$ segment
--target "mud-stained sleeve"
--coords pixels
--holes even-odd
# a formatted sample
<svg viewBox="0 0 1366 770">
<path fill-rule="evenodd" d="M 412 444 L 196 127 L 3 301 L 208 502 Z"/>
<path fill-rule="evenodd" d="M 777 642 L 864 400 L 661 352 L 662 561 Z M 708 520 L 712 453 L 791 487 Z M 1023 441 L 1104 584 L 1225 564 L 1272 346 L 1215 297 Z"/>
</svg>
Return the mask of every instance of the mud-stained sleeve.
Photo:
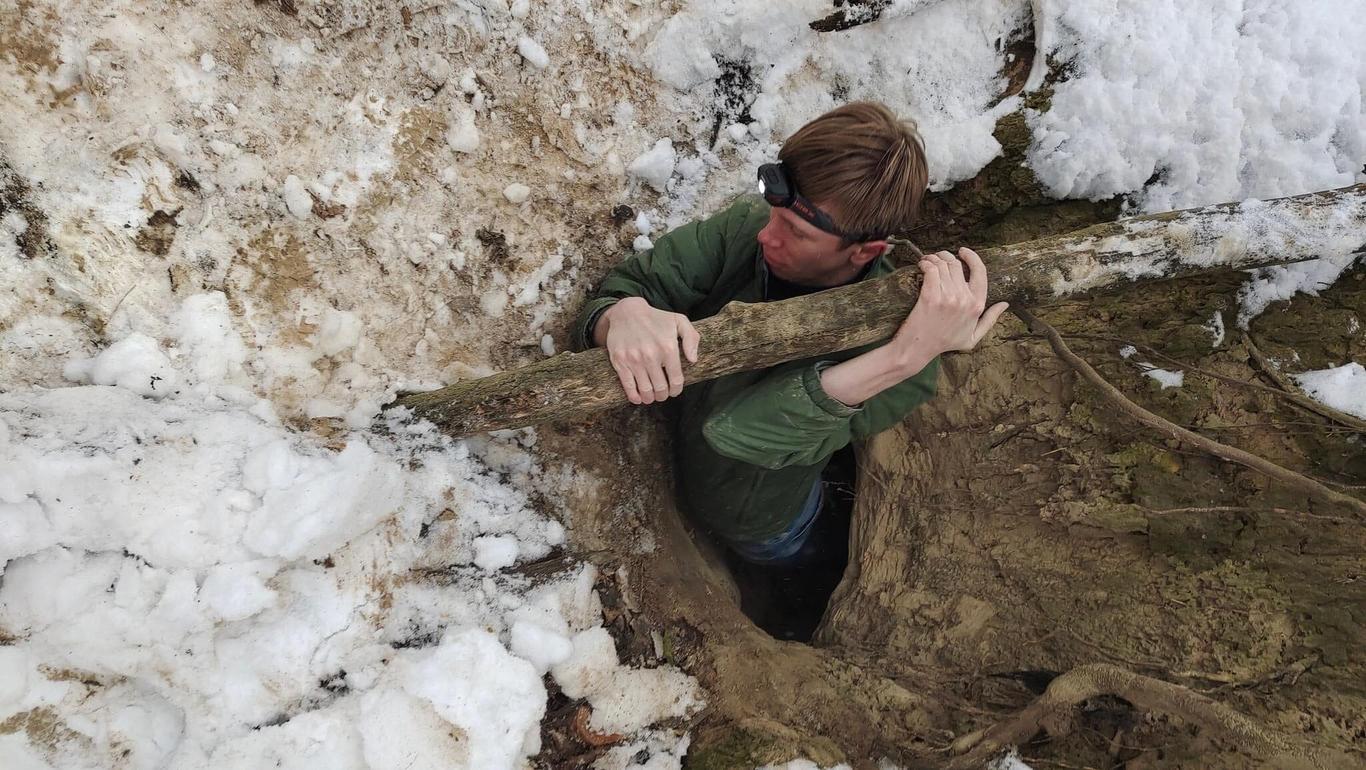
<svg viewBox="0 0 1366 770">
<path fill-rule="evenodd" d="M 851 417 L 862 411 L 862 407 L 850 407 L 830 397 L 820 385 L 820 371 L 835 362 L 823 361 L 813 365 L 781 368 L 745 390 L 708 416 L 703 425 L 703 435 L 714 450 L 723 456 L 771 469 L 820 463 L 851 440 Z"/>
</svg>

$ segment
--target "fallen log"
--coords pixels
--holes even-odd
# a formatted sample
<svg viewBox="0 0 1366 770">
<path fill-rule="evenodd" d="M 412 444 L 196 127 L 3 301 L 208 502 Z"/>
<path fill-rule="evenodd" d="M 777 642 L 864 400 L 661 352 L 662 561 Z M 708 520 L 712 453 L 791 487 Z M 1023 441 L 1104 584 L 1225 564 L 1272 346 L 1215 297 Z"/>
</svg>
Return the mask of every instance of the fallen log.
<svg viewBox="0 0 1366 770">
<path fill-rule="evenodd" d="M 1266 201 L 1253 200 L 1130 218 L 1064 234 L 981 251 L 992 278 L 989 300 L 1025 305 L 1151 281 L 1181 278 L 1208 272 L 1256 268 L 1324 257 L 1341 257 L 1366 251 L 1366 184 Z M 702 340 L 698 362 L 684 367 L 690 383 L 885 341 L 894 333 L 918 297 L 919 272 L 909 266 L 884 277 L 783 301 L 757 304 L 731 303 L 716 315 L 695 324 Z M 595 349 L 578 353 L 564 353 L 524 367 L 422 393 L 403 395 L 388 407 L 406 407 L 456 436 L 551 422 L 628 404 L 604 350 Z"/>
</svg>

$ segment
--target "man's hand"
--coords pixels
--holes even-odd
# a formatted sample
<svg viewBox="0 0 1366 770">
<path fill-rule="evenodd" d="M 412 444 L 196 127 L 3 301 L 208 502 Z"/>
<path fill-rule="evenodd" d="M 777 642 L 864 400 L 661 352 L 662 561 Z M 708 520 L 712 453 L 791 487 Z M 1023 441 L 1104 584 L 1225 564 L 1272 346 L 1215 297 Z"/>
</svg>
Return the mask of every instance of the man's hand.
<svg viewBox="0 0 1366 770">
<path fill-rule="evenodd" d="M 924 276 L 919 297 L 914 307 L 889 344 L 910 358 L 919 359 L 927 355 L 931 358 L 945 352 L 971 350 L 988 332 L 1008 306 L 1004 301 L 985 308 L 988 287 L 986 269 L 978 254 L 970 249 L 960 247 L 958 259 L 946 251 L 925 255 L 918 264 Z M 964 262 L 969 270 L 965 276 Z"/>
<path fill-rule="evenodd" d="M 628 400 L 634 404 L 650 404 L 682 393 L 684 382 L 680 357 L 680 341 L 683 354 L 690 363 L 696 362 L 700 337 L 686 316 L 653 308 L 643 298 L 631 297 L 619 301 L 602 314 L 596 324 L 593 333 L 595 344 L 606 347 L 611 362 L 618 375 Z"/>
<path fill-rule="evenodd" d="M 859 404 L 919 372 L 943 352 L 972 349 L 987 333 L 1008 306 L 1004 301 L 986 309 L 987 273 L 980 257 L 970 249 L 959 249 L 960 261 L 947 251 L 924 256 L 919 264 L 925 278 L 916 305 L 888 344 L 826 369 L 821 374 L 821 386 L 829 396 L 850 406 Z M 963 262 L 967 264 L 969 275 L 965 275 Z"/>
</svg>

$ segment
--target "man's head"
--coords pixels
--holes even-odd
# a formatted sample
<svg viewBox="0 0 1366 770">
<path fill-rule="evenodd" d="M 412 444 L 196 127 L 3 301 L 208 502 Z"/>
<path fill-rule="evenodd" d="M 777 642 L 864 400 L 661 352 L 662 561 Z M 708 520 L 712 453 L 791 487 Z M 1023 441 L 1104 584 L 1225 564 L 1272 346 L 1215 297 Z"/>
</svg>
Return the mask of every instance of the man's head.
<svg viewBox="0 0 1366 770">
<path fill-rule="evenodd" d="M 913 122 L 899 119 L 883 105 L 871 102 L 855 102 L 830 111 L 802 127 L 785 142 L 778 157 L 793 189 L 831 219 L 834 227 L 823 229 L 820 222 L 799 209 L 774 207 L 769 223 L 759 235 L 767 263 L 778 277 L 811 285 L 834 285 L 851 279 L 862 267 L 885 251 L 887 236 L 911 226 L 928 184 L 928 174 L 922 142 Z"/>
</svg>

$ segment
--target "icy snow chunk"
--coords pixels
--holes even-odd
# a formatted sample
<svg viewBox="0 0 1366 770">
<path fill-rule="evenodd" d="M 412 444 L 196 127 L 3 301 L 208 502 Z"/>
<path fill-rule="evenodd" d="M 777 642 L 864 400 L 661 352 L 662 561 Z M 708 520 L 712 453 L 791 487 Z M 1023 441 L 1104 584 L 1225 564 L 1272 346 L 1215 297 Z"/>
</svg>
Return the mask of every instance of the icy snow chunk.
<svg viewBox="0 0 1366 770">
<path fill-rule="evenodd" d="M 369 768 L 404 768 L 410 770 L 442 770 L 470 767 L 467 747 L 460 733 L 451 729 L 451 724 L 437 714 L 431 702 L 390 687 L 385 687 L 364 694 L 361 699 L 359 728 L 364 758 Z"/>
<path fill-rule="evenodd" d="M 302 712 L 282 724 L 269 725 L 239 733 L 219 744 L 203 767 L 211 767 L 215 770 L 259 770 L 266 767 L 275 770 L 316 770 L 321 767 L 330 770 L 369 770 L 362 756 L 359 736 L 350 716 L 338 704 L 328 709 Z"/>
<path fill-rule="evenodd" d="M 479 629 L 449 633 L 436 648 L 418 659 L 399 661 L 406 664 L 400 674 L 401 685 L 408 693 L 428 700 L 442 718 L 464 731 L 468 749 L 468 768 L 495 768 L 514 767 L 523 756 L 529 732 L 538 730 L 544 711 L 546 692 L 533 665 L 509 653 L 490 632 Z"/>
<path fill-rule="evenodd" d="M 1157 368 L 1149 368 L 1144 371 L 1145 375 L 1155 380 L 1160 384 L 1162 389 L 1173 388 L 1181 388 L 1184 382 L 1184 371 L 1173 371 Z"/>
<path fill-rule="evenodd" d="M 1225 326 L 1221 311 L 1215 310 L 1209 322 L 1202 327 L 1210 332 L 1213 338 L 1212 346 L 1216 347 L 1222 344 L 1226 336 Z"/>
<path fill-rule="evenodd" d="M 119 387 L 147 397 L 162 398 L 175 391 L 178 381 L 177 374 L 155 340 L 145 334 L 134 332 L 90 359 L 74 359 L 65 366 L 64 375 L 69 381 Z"/>
<path fill-rule="evenodd" d="M 1272 303 L 1288 299 L 1301 292 L 1314 296 L 1335 282 L 1341 274 L 1357 260 L 1358 255 L 1349 253 L 1292 264 L 1261 268 L 1252 272 L 1253 278 L 1239 290 L 1240 309 L 1237 319 L 1238 328 L 1246 329 L 1250 320 L 1260 314 Z"/>
<path fill-rule="evenodd" d="M 634 221 L 634 226 L 640 235 L 649 235 L 652 229 L 652 224 L 647 214 L 641 210 Z"/>
<path fill-rule="evenodd" d="M 211 568 L 198 592 L 198 599 L 219 617 L 228 621 L 241 620 L 276 605 L 277 593 L 265 585 L 263 578 L 273 575 L 276 569 L 269 561 L 221 564 Z"/>
<path fill-rule="evenodd" d="M 531 663 L 539 674 L 544 674 L 552 667 L 566 661 L 573 653 L 573 645 L 567 636 L 548 629 L 536 623 L 522 620 L 513 624 L 510 635 L 510 646 L 513 653 Z"/>
<path fill-rule="evenodd" d="M 313 347 L 321 356 L 333 356 L 358 345 L 362 334 L 362 323 L 354 313 L 326 308 L 320 320 L 319 325 L 312 338 Z"/>
<path fill-rule="evenodd" d="M 466 154 L 473 153 L 477 150 L 480 144 L 480 133 L 475 124 L 475 111 L 467 105 L 461 103 L 453 107 L 450 115 L 449 126 L 445 136 L 448 145 L 453 151 Z"/>
<path fill-rule="evenodd" d="M 669 18 L 646 48 L 645 57 L 656 77 L 681 92 L 687 92 L 721 75 L 721 69 L 713 52 L 715 41 L 708 39 L 714 31 L 711 25 L 700 24 L 687 13 L 679 13 Z M 721 9 L 706 8 L 697 10 L 698 15 L 717 12 Z"/>
<path fill-rule="evenodd" d="M 1138 353 L 1137 348 L 1131 345 L 1125 345 L 1119 349 L 1119 355 L 1123 358 L 1127 359 Z"/>
<path fill-rule="evenodd" d="M 484 536 L 476 538 L 473 542 L 475 552 L 474 563 L 483 570 L 493 572 L 509 567 L 516 563 L 520 550 L 517 538 L 511 535 L 504 534 L 493 536 Z"/>
<path fill-rule="evenodd" d="M 552 335 L 547 334 L 543 334 L 540 343 L 540 348 L 544 355 L 548 356 L 552 356 L 556 354 L 556 349 Z"/>
<path fill-rule="evenodd" d="M 519 183 L 511 183 L 504 188 L 502 192 L 505 198 L 510 202 L 514 204 L 521 204 L 527 200 L 531 192 L 529 186 Z"/>
<path fill-rule="evenodd" d="M 290 214 L 299 219 L 306 219 L 312 211 L 313 201 L 305 184 L 296 175 L 287 175 L 281 190 L 281 195 Z"/>
<path fill-rule="evenodd" d="M 988 765 L 987 770 L 1033 770 L 1032 767 L 1020 759 L 1018 752 L 1012 748 L 1008 753 L 1002 756 Z"/>
<path fill-rule="evenodd" d="M 564 256 L 560 254 L 553 254 L 535 271 L 525 280 L 513 301 L 514 306 L 522 307 L 535 303 L 539 297 L 541 289 L 551 277 L 562 270 L 564 265 Z"/>
<path fill-rule="evenodd" d="M 608 632 L 600 626 L 576 634 L 573 640 L 573 653 L 569 659 L 551 669 L 552 674 L 569 698 L 587 698 L 594 710 L 591 722 L 594 729 L 605 732 L 631 733 L 665 718 L 684 716 L 700 704 L 695 680 L 673 667 L 634 670 L 620 667 L 614 644 Z"/>
<path fill-rule="evenodd" d="M 653 242 L 648 236 L 642 234 L 633 239 L 632 246 L 633 250 L 637 252 L 647 251 L 653 247 Z"/>
<path fill-rule="evenodd" d="M 677 155 L 670 138 L 662 138 L 657 141 L 651 149 L 640 155 L 629 164 L 627 170 L 631 175 L 640 179 L 656 190 L 662 193 L 667 191 L 667 183 L 673 173 L 677 159 Z"/>
<path fill-rule="evenodd" d="M 536 41 L 524 35 L 517 41 L 517 51 L 527 62 L 538 69 L 545 69 L 549 64 L 549 58 L 544 48 Z"/>
<path fill-rule="evenodd" d="M 1359 363 L 1352 362 L 1342 366 L 1320 370 L 1306 372 L 1293 376 L 1297 383 L 1313 398 L 1335 409 L 1361 418 L 1366 419 L 1366 368 Z"/>
<path fill-rule="evenodd" d="M 336 456 L 310 457 L 295 453 L 287 441 L 280 440 L 266 446 L 249 457 L 243 469 L 243 486 L 261 496 L 261 507 L 254 512 L 242 541 L 260 555 L 290 558 L 320 558 L 376 525 L 403 499 L 403 483 L 396 463 L 380 456 L 362 441 L 353 440 Z"/>
<path fill-rule="evenodd" d="M 222 383 L 231 376 L 240 374 L 248 351 L 233 327 L 226 297 L 221 291 L 187 297 L 171 320 L 181 351 L 187 355 L 190 370 L 197 382 L 213 384 Z"/>
</svg>

